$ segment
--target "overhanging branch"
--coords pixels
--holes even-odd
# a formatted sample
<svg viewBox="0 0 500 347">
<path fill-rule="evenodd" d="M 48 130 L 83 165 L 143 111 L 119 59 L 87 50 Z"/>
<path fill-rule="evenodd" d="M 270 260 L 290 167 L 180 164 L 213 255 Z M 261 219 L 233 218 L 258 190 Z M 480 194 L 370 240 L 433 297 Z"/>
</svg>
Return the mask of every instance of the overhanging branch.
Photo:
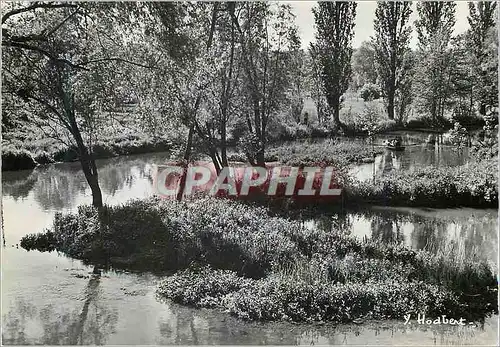
<svg viewBox="0 0 500 347">
<path fill-rule="evenodd" d="M 76 8 L 77 6 L 76 4 L 64 3 L 55 4 L 53 3 L 43 3 L 35 2 L 35 3 L 29 6 L 12 10 L 6 13 L 2 16 L 2 24 L 3 24 L 11 17 L 15 15 L 34 10 L 40 8 Z"/>
<path fill-rule="evenodd" d="M 90 70 L 86 68 L 78 65 L 68 60 L 63 58 L 59 58 L 55 56 L 48 51 L 40 47 L 24 43 L 19 42 L 7 41 L 2 41 L 2 46 L 19 48 L 32 51 L 37 52 L 48 58 L 53 61 L 60 63 L 64 63 L 73 68 L 85 70 Z"/>
</svg>

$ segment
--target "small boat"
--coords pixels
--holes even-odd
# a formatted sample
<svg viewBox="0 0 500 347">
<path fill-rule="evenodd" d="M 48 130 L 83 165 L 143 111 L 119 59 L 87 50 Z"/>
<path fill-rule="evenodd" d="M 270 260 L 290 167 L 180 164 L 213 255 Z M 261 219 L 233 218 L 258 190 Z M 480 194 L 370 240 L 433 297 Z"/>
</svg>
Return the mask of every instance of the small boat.
<svg viewBox="0 0 500 347">
<path fill-rule="evenodd" d="M 386 148 L 390 150 L 399 151 L 403 151 L 405 150 L 405 146 L 393 146 L 387 145 Z"/>
<path fill-rule="evenodd" d="M 405 148 L 405 146 L 400 145 L 402 144 L 397 144 L 397 142 L 393 140 L 385 140 L 384 143 L 384 145 L 387 149 L 395 151 L 403 151 Z"/>
</svg>

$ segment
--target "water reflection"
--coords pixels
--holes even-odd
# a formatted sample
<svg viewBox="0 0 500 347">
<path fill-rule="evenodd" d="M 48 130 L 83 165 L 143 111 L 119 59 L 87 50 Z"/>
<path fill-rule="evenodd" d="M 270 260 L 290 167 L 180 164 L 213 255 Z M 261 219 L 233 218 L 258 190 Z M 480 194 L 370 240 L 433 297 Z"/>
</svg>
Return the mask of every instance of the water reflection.
<svg viewBox="0 0 500 347">
<path fill-rule="evenodd" d="M 345 211 L 340 214 L 326 215 L 306 220 L 305 224 L 312 228 L 320 228 L 324 230 L 344 230 L 360 239 L 375 239 L 388 244 L 397 244 L 401 243 L 413 249 L 423 249 L 435 253 L 441 252 L 452 253 L 460 257 L 465 257 L 488 261 L 493 267 L 497 265 L 498 243 L 497 235 L 498 223 L 498 214 L 496 210 L 490 209 L 472 209 L 468 208 L 452 209 L 371 207 L 364 210 L 357 210 Z"/>
<path fill-rule="evenodd" d="M 4 344 L 307 344 L 495 344 L 497 329 L 495 318 L 487 319 L 485 326 L 477 328 L 404 326 L 402 322 L 379 322 L 368 325 L 316 326 L 300 326 L 282 323 L 265 324 L 245 322 L 213 310 L 196 310 L 157 300 L 154 293 L 158 278 L 150 274 L 107 273 L 99 278 L 92 277 L 91 270 L 77 261 L 52 253 L 27 252 L 13 247 L 27 233 L 39 232 L 51 223 L 54 212 L 76 208 L 80 204 L 91 202 L 90 192 L 77 162 L 50 166 L 27 172 L 2 173 L 4 227 L 2 232 L 7 244 L 2 253 L 2 338 Z M 344 230 L 358 237 L 372 237 L 387 242 L 402 242 L 414 248 L 435 250 L 446 245 L 469 256 L 496 259 L 498 243 L 496 238 L 497 218 L 496 211 L 465 209 L 450 210 L 374 208 L 366 211 L 351 211 L 333 215 L 322 215 L 306 222 L 324 230 Z M 162 162 L 168 157 L 165 153 L 98 160 L 100 182 L 105 202 L 115 204 L 131 199 L 149 196 L 153 193 L 151 173 L 154 165 Z M 407 168 L 407 152 L 385 154 L 384 163 L 375 163 L 386 170 Z"/>
<path fill-rule="evenodd" d="M 468 148 L 458 149 L 452 146 L 447 146 L 438 141 L 434 143 L 427 143 L 429 134 L 414 132 L 396 132 L 391 134 L 377 135 L 374 142 L 378 144 L 377 149 L 382 150 L 382 154 L 376 156 L 374 163 L 359 165 L 352 169 L 351 172 L 358 180 L 366 180 L 381 176 L 396 170 L 408 170 L 419 167 L 432 166 L 459 166 L 467 163 L 469 159 L 469 152 Z M 385 149 L 382 145 L 383 141 L 396 136 L 401 136 L 405 147 L 405 151 L 394 151 Z M 359 140 L 364 142 L 365 140 Z"/>
<path fill-rule="evenodd" d="M 3 315 L 2 341 L 5 345 L 22 344 L 87 344 L 134 344 L 179 345 L 206 344 L 231 344 L 235 345 L 256 344 L 286 345 L 305 344 L 347 344 L 418 345 L 493 344 L 496 338 L 496 327 L 495 318 L 487 318 L 483 326 L 473 327 L 404 325 L 402 321 L 373 322 L 365 325 L 298 325 L 287 323 L 268 323 L 246 322 L 214 310 L 197 310 L 173 304 L 169 301 L 157 300 L 154 291 L 159 278 L 148 274 L 131 274 L 116 272 L 105 273 L 101 278 L 91 277 L 91 269 L 78 262 L 53 253 L 49 254 L 12 249 L 7 249 L 9 260 L 4 269 L 7 282 L 3 291 L 11 294 L 2 297 Z M 40 276 L 41 270 L 45 271 L 45 276 Z"/>
<path fill-rule="evenodd" d="M 90 196 L 88 185 L 78 163 L 65 163 L 41 167 L 31 171 L 7 172 L 2 173 L 2 182 L 3 194 L 16 201 L 27 199 L 32 199 L 45 211 L 74 209 L 86 197 Z M 98 160 L 99 180 L 104 197 L 111 203 L 114 197 L 124 201 L 135 196 L 140 191 L 142 196 L 151 192 L 153 164 L 158 164 L 165 160 L 166 154 L 157 154 L 116 158 L 105 160 Z M 118 195 L 124 195 L 124 199 L 120 199 Z M 91 201 L 90 197 L 87 202 Z"/>
</svg>

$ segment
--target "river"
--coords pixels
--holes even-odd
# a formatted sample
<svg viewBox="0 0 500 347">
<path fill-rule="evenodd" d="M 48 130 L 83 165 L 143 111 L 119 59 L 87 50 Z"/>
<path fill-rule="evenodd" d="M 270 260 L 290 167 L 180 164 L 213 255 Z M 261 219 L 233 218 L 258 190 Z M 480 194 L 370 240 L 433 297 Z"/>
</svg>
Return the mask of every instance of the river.
<svg viewBox="0 0 500 347">
<path fill-rule="evenodd" d="M 222 312 L 186 308 L 155 297 L 155 287 L 160 278 L 153 274 L 110 271 L 97 278 L 91 276 L 91 269 L 80 262 L 56 253 L 28 252 L 17 246 L 21 237 L 29 233 L 39 232 L 50 225 L 55 212 L 75 209 L 80 204 L 91 202 L 90 193 L 78 163 L 64 163 L 39 168 L 32 171 L 6 172 L 2 174 L 3 194 L 2 304 L 2 344 L 269 344 L 454 345 L 459 344 L 496 345 L 498 329 L 496 316 L 488 318 L 478 326 L 424 326 L 415 324 L 405 325 L 403 321 L 370 322 L 362 325 L 299 325 L 287 323 L 249 323 L 234 318 Z M 469 256 L 482 258 L 497 266 L 497 210 L 387 208 L 375 207 L 364 211 L 347 211 L 343 216 L 325 215 L 303 221 L 311 227 L 331 228 L 339 222 L 356 237 L 376 237 L 388 242 L 402 242 L 415 249 L 432 249 L 448 246 Z M 153 154 L 98 160 L 99 176 L 105 202 L 112 205 L 132 199 L 153 195 L 151 172 L 154 164 L 162 163 L 166 158 L 165 153 Z M 396 159 L 384 152 L 374 165 L 384 168 L 378 174 L 389 170 L 420 165 L 444 165 L 437 160 L 453 160 L 446 165 L 457 165 L 464 162 L 464 154 L 458 154 L 454 160 L 450 155 L 431 153 L 429 146 L 415 146 L 415 150 L 402 153 Z M 373 171 L 373 163 L 356 167 L 359 177 L 368 177 Z M 392 168 L 387 165 L 383 155 L 391 157 Z"/>
</svg>

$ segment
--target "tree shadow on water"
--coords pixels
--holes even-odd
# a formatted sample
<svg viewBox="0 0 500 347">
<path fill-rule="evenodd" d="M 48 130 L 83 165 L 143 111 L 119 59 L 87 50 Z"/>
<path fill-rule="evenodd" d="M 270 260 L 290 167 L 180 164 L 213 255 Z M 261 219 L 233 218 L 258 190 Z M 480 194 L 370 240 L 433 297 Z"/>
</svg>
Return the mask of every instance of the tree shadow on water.
<svg viewBox="0 0 500 347">
<path fill-rule="evenodd" d="M 93 344 L 100 345 L 105 344 L 108 337 L 114 332 L 118 318 L 118 312 L 105 305 L 100 305 L 99 301 L 100 285 L 100 276 L 91 276 L 83 292 L 84 297 L 83 306 L 78 308 L 80 301 L 76 302 L 70 310 L 58 308 L 56 303 L 43 304 L 39 306 L 35 303 L 31 303 L 24 300 L 18 300 L 3 317 L 2 338 L 3 344 L 45 344 L 54 345 L 58 344 L 71 345 L 86 345 Z M 41 329 L 33 329 L 34 325 Z"/>
</svg>

